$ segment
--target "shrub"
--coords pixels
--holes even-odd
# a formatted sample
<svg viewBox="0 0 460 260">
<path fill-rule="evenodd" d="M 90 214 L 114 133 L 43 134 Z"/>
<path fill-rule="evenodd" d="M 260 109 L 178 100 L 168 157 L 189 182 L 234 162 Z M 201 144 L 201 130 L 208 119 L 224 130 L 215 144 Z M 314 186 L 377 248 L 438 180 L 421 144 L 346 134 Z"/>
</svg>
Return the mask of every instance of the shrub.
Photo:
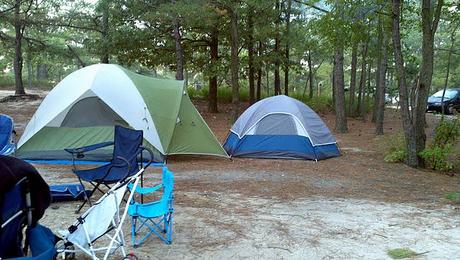
<svg viewBox="0 0 460 260">
<path fill-rule="evenodd" d="M 419 153 L 419 156 L 425 159 L 425 163 L 428 168 L 439 171 L 445 171 L 445 172 L 449 171 L 453 169 L 453 165 L 452 163 L 448 161 L 448 158 L 451 153 L 452 149 L 451 145 L 440 146 L 434 145 L 424 149 L 423 151 Z"/>
<path fill-rule="evenodd" d="M 441 122 L 435 130 L 435 136 L 433 142 L 421 152 L 418 155 L 425 159 L 426 166 L 431 169 L 445 172 L 450 171 L 454 168 L 453 163 L 449 161 L 450 158 L 455 152 L 453 148 L 458 141 L 460 137 L 460 124 L 458 120 L 447 120 Z"/>
<path fill-rule="evenodd" d="M 407 154 L 407 150 L 405 141 L 403 133 L 399 133 L 395 134 L 386 136 L 382 139 L 381 146 L 381 150 L 383 150 L 385 155 L 384 160 L 387 162 L 393 162 L 395 163 L 400 162 L 404 162 Z"/>
</svg>

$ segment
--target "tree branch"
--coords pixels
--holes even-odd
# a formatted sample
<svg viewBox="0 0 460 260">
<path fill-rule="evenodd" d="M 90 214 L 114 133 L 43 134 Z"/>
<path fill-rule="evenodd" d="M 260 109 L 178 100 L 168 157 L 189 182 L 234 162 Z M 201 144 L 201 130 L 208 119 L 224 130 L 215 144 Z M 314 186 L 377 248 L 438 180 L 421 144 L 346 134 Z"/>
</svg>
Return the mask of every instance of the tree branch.
<svg viewBox="0 0 460 260">
<path fill-rule="evenodd" d="M 294 2 L 308 6 L 316 10 L 320 11 L 324 13 L 329 13 L 331 12 L 327 10 L 310 3 L 301 1 L 302 0 L 294 0 Z"/>
<path fill-rule="evenodd" d="M 434 19 L 432 25 L 431 32 L 432 30 L 432 36 L 434 37 L 436 31 L 438 27 L 438 24 L 440 19 L 442 7 L 444 3 L 444 0 L 438 0 L 437 2 L 437 6 L 434 15 Z"/>
</svg>

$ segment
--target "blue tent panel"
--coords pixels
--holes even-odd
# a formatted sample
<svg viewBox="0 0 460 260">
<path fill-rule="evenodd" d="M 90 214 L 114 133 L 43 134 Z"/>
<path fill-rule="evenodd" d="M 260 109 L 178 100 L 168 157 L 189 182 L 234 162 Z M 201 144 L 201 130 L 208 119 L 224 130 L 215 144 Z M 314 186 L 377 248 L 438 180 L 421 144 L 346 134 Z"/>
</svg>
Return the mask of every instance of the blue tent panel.
<svg viewBox="0 0 460 260">
<path fill-rule="evenodd" d="M 337 145 L 335 143 L 331 144 L 318 146 L 314 147 L 306 136 L 292 135 L 246 135 L 241 139 L 234 133 L 231 131 L 223 147 L 234 157 L 268 158 L 306 159 L 309 160 L 318 160 L 336 157 L 340 155 Z"/>
</svg>

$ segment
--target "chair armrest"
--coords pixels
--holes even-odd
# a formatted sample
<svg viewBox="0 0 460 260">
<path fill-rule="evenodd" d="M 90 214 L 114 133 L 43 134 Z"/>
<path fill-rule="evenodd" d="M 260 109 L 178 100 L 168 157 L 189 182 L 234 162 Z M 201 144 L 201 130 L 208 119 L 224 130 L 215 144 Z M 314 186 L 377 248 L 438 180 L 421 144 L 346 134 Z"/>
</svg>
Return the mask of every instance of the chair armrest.
<svg viewBox="0 0 460 260">
<path fill-rule="evenodd" d="M 158 185 L 151 187 L 136 187 L 135 191 L 134 192 L 139 194 L 144 195 L 152 193 L 162 188 L 163 186 L 163 184 L 158 184 Z M 133 185 L 129 183 L 128 187 L 131 191 Z"/>
<path fill-rule="evenodd" d="M 109 146 L 114 144 L 114 142 L 112 141 L 107 141 L 109 142 L 105 142 L 87 146 L 76 148 L 71 148 L 63 149 L 66 151 L 72 154 L 75 154 L 82 153 L 98 149 L 100 148 Z"/>
</svg>

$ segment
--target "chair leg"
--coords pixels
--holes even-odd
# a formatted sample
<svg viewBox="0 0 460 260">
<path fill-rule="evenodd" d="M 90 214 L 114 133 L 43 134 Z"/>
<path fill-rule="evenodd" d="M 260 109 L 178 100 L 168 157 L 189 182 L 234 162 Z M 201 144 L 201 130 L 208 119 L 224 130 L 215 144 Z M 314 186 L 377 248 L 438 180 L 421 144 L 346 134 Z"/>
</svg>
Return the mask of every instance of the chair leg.
<svg viewBox="0 0 460 260">
<path fill-rule="evenodd" d="M 78 214 L 85 204 L 88 202 L 91 207 L 92 205 L 90 198 L 94 192 L 94 189 L 91 191 L 89 195 L 87 194 L 85 186 L 84 186 L 82 181 L 81 178 L 78 178 L 79 181 L 83 188 L 84 197 L 84 201 L 75 212 L 77 214 Z"/>
<path fill-rule="evenodd" d="M 91 199 L 90 199 L 97 189 L 103 193 L 99 188 L 100 183 L 95 184 L 91 182 L 89 183 L 95 187 L 91 190 L 91 191 L 88 197 L 85 190 L 84 194 L 85 196 L 85 200 L 79 207 L 79 208 L 74 212 L 78 214 L 87 202 L 90 206 L 90 207 L 92 206 Z M 84 187 L 85 187 L 83 184 L 81 179 L 79 177 L 80 184 Z M 83 189 L 87 190 L 85 188 Z"/>
<path fill-rule="evenodd" d="M 137 217 L 132 217 L 131 220 L 132 220 L 132 224 L 131 226 L 132 230 L 131 234 L 132 238 L 132 241 L 133 247 L 137 247 L 136 241 L 136 237 L 137 233 L 136 231 Z"/>
<path fill-rule="evenodd" d="M 173 223 L 173 217 L 171 213 L 168 213 L 166 217 L 167 221 L 166 224 L 166 242 L 167 244 L 171 244 L 172 243 L 172 239 Z"/>
</svg>

